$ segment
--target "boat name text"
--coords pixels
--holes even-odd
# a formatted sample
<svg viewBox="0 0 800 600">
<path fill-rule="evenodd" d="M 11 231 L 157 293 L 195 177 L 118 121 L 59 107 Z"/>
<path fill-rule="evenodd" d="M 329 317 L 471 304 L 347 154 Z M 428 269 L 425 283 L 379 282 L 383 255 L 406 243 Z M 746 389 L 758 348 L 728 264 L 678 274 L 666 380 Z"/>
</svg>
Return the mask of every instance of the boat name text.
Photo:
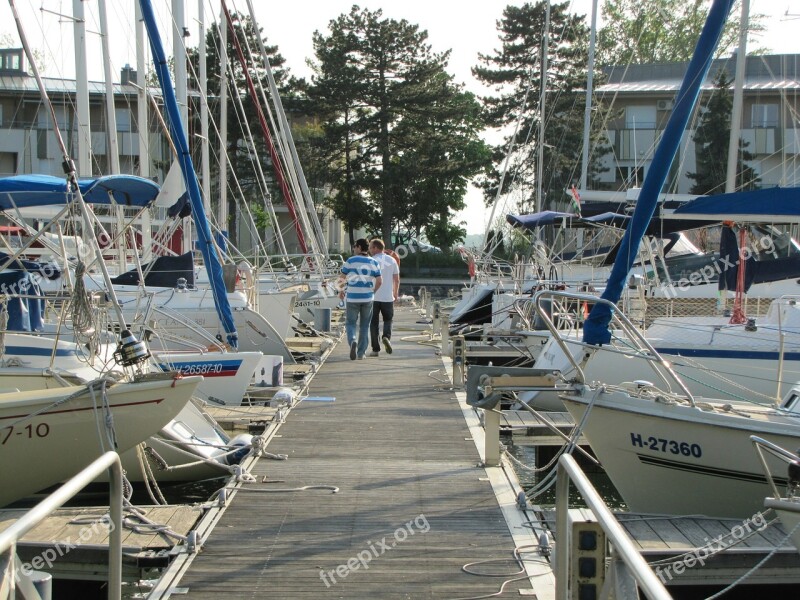
<svg viewBox="0 0 800 600">
<path fill-rule="evenodd" d="M 655 451 L 699 458 L 702 456 L 702 449 L 699 444 L 672 440 L 650 436 L 645 438 L 641 434 L 635 433 L 630 433 L 631 443 L 634 447 L 647 448 Z"/>
</svg>

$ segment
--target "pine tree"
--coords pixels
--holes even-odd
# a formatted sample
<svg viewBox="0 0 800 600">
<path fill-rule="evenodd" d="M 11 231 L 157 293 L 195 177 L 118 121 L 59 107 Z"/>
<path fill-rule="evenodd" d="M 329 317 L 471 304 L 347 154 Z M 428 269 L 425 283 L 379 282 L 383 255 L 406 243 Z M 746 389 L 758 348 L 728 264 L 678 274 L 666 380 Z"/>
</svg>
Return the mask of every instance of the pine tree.
<svg viewBox="0 0 800 600">
<path fill-rule="evenodd" d="M 715 88 L 702 113 L 693 138 L 696 145 L 697 171 L 686 175 L 696 182 L 689 192 L 693 194 L 708 195 L 722 193 L 725 188 L 731 126 L 732 101 L 731 80 L 724 70 L 720 70 L 715 78 Z M 743 162 L 755 159 L 753 155 L 744 148 L 748 145 L 740 140 L 736 171 L 736 190 L 747 190 L 756 189 L 760 180 L 753 169 Z"/>
<path fill-rule="evenodd" d="M 585 96 L 587 53 L 589 33 L 582 16 L 569 14 L 569 3 L 551 4 L 550 31 L 544 33 L 546 2 L 506 7 L 498 24 L 501 47 L 491 55 L 479 55 L 480 64 L 471 71 L 483 83 L 499 91 L 498 95 L 483 97 L 487 125 L 508 130 L 516 129 L 516 138 L 512 140 L 510 133 L 501 144 L 493 148 L 494 170 L 481 183 L 488 204 L 496 197 L 501 178 L 503 182 L 502 195 L 516 188 L 521 199 L 517 210 L 532 210 L 535 204 L 537 165 L 537 154 L 540 144 L 544 147 L 543 197 L 539 205 L 541 210 L 565 208 L 569 202 L 566 192 L 576 180 L 581 158 Z M 590 174 L 599 174 L 598 159 L 609 149 L 598 142 L 594 147 Z M 542 78 L 542 52 L 544 35 L 548 36 L 548 74 Z M 542 84 L 546 86 L 545 115 L 541 115 L 540 102 Z M 539 124 L 543 117 L 545 121 L 544 140 L 538 140 Z M 508 158 L 508 172 L 502 177 L 508 151 L 513 145 L 514 151 Z M 601 138 L 596 125 L 592 138 L 596 143 Z"/>
<path fill-rule="evenodd" d="M 374 12 L 354 6 L 351 11 L 330 22 L 328 34 L 314 33 L 315 72 L 309 92 L 310 101 L 321 112 L 331 172 L 331 183 L 337 193 L 332 204 L 334 212 L 349 225 L 350 231 L 360 226 L 368 226 L 389 241 L 395 228 L 408 227 L 417 235 L 432 221 L 450 220 L 453 211 L 461 209 L 468 179 L 481 169 L 488 158 L 488 151 L 477 136 L 481 126 L 479 105 L 473 96 L 463 91 L 446 71 L 449 52 L 435 54 L 427 42 L 427 32 L 404 20 L 384 19 L 380 9 Z M 463 232 L 457 229 L 437 227 L 432 232 L 446 240 Z"/>
</svg>

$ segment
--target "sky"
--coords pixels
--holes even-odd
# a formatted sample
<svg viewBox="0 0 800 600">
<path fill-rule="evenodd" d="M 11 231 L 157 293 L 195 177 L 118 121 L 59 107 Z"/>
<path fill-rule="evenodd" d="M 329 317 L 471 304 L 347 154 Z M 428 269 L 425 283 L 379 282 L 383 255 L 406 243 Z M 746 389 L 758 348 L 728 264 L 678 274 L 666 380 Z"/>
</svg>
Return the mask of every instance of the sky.
<svg viewBox="0 0 800 600">
<path fill-rule="evenodd" d="M 499 45 L 496 23 L 506 5 L 523 3 L 504 0 L 297 0 L 290 1 L 252 0 L 258 21 L 268 42 L 277 45 L 293 75 L 309 77 L 310 72 L 305 63 L 313 55 L 312 36 L 314 31 L 327 32 L 329 22 L 349 10 L 354 3 L 371 10 L 381 9 L 387 18 L 408 20 L 428 32 L 428 40 L 435 52 L 452 51 L 448 70 L 471 90 L 479 94 L 482 88 L 471 76 L 470 68 L 477 63 L 478 53 L 491 54 Z M 71 15 L 73 0 L 23 0 L 15 4 L 32 47 L 46 59 L 45 75 L 74 79 L 74 57 Z M 796 34 L 800 21 L 800 0 L 750 0 L 751 14 L 766 14 L 768 34 L 760 43 L 776 53 L 800 53 L 800 37 Z M 112 71 L 117 76 L 126 62 L 135 66 L 135 41 L 133 22 L 133 0 L 106 0 L 111 38 Z M 102 81 L 103 76 L 96 0 L 84 3 L 87 16 L 89 71 L 90 80 Z M 457 215 L 456 221 L 466 221 L 468 234 L 485 232 L 490 212 L 484 208 L 480 192 L 472 187 L 467 196 L 468 208 Z M 219 0 L 189 0 L 185 3 L 189 33 L 187 45 L 196 47 L 198 38 L 197 9 L 199 1 L 204 3 L 207 23 L 213 21 L 219 13 Z M 0 2 L 0 36 L 17 40 L 18 36 L 8 3 Z M 167 7 L 171 4 L 166 0 L 153 0 L 168 51 L 171 47 Z M 571 0 L 572 12 L 589 16 L 592 8 L 592 0 Z M 227 0 L 230 9 L 248 14 L 246 0 Z"/>
</svg>

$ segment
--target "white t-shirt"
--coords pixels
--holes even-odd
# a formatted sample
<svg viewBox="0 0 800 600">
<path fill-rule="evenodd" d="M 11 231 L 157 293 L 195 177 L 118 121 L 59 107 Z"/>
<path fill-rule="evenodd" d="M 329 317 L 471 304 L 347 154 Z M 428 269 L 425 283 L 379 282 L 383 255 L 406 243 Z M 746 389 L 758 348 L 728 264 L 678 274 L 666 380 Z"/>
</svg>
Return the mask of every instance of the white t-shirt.
<svg viewBox="0 0 800 600">
<path fill-rule="evenodd" d="M 394 295 L 394 276 L 399 274 L 399 266 L 394 258 L 382 252 L 374 255 L 372 258 L 376 260 L 379 264 L 381 272 L 382 284 L 380 288 L 374 293 L 374 301 L 387 302 L 392 302 L 395 300 Z"/>
</svg>

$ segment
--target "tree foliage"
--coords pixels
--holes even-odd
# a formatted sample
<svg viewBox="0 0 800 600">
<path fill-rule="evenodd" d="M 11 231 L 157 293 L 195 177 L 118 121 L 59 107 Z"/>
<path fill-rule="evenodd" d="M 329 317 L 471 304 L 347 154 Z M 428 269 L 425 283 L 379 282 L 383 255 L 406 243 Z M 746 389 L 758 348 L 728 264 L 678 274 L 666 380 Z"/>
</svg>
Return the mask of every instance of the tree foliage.
<svg viewBox="0 0 800 600">
<path fill-rule="evenodd" d="M 324 132 L 320 145 L 330 167 L 328 181 L 334 191 L 331 205 L 336 214 L 349 226 L 351 239 L 355 228 L 364 227 L 380 233 L 388 242 L 394 229 L 407 229 L 418 235 L 432 223 L 451 220 L 452 212 L 463 208 L 467 182 L 486 162 L 489 153 L 477 136 L 481 126 L 479 105 L 472 95 L 463 91 L 446 71 L 449 52 L 435 54 L 427 43 L 427 32 L 404 20 L 384 19 L 381 10 L 371 11 L 354 6 L 351 11 L 330 22 L 327 34 L 315 32 L 313 41 L 315 50 L 314 75 L 308 92 L 311 104 L 320 115 Z M 428 238 L 436 244 L 464 230 L 457 227 L 432 228 Z"/>
<path fill-rule="evenodd" d="M 543 144 L 544 164 L 542 183 L 543 197 L 538 205 L 541 209 L 556 208 L 568 201 L 565 191 L 575 182 L 582 146 L 587 56 L 589 33 L 582 16 L 569 14 L 570 3 L 552 4 L 549 31 L 545 31 L 546 1 L 506 7 L 498 24 L 501 47 L 491 55 L 479 54 L 480 64 L 472 69 L 473 75 L 497 93 L 483 98 L 485 119 L 490 126 L 508 131 L 503 143 L 493 148 L 494 169 L 480 184 L 488 204 L 496 197 L 502 179 L 502 195 L 516 189 L 520 199 L 518 210 L 531 210 L 535 205 L 538 149 Z M 599 124 L 591 135 L 596 144 L 590 173 L 596 175 L 599 171 L 598 160 L 608 150 L 600 144 Z M 542 76 L 542 52 L 545 35 L 548 39 L 548 70 L 546 78 Z M 545 115 L 541 114 L 540 101 L 542 85 L 546 88 Z M 543 117 L 545 121 L 544 140 L 538 140 L 539 124 Z"/>
<path fill-rule="evenodd" d="M 670 62 L 685 62 L 690 60 L 709 11 L 709 0 L 687 0 L 681 3 L 670 0 L 608 0 L 602 3 L 603 26 L 598 35 L 597 61 L 602 65 L 646 64 Z M 729 54 L 738 44 L 740 16 L 739 1 L 731 11 L 716 51 L 718 56 Z M 750 15 L 748 28 L 751 35 L 764 31 L 763 20 L 765 15 Z"/>
<path fill-rule="evenodd" d="M 705 195 L 717 194 L 725 191 L 731 121 L 732 105 L 731 80 L 723 69 L 715 77 L 715 88 L 701 116 L 693 138 L 696 144 L 697 172 L 686 175 L 696 181 L 689 193 Z M 754 156 L 746 150 L 746 144 L 740 140 L 736 171 L 736 190 L 749 190 L 756 189 L 760 180 L 753 169 L 742 161 L 754 160 Z"/>
</svg>

